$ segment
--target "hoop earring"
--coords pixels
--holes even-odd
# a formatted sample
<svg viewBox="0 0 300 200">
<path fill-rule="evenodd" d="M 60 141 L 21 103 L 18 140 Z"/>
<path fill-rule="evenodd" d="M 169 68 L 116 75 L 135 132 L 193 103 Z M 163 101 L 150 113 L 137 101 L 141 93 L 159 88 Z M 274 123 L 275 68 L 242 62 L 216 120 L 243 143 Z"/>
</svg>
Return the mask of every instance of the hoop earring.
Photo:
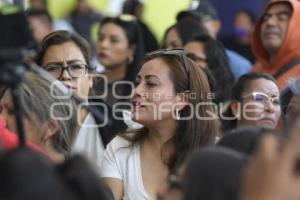
<svg viewBox="0 0 300 200">
<path fill-rule="evenodd" d="M 179 110 L 180 109 L 176 108 L 175 113 L 176 120 L 180 120 L 180 115 Z"/>
</svg>

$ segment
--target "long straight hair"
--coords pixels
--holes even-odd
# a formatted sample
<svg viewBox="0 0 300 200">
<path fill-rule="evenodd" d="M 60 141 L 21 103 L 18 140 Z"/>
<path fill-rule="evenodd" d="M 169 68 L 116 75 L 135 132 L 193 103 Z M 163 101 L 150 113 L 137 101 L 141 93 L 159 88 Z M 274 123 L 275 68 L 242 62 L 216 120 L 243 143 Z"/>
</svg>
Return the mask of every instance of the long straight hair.
<svg viewBox="0 0 300 200">
<path fill-rule="evenodd" d="M 184 161 L 188 155 L 203 146 L 213 144 L 215 137 L 219 132 L 219 122 L 216 116 L 212 120 L 210 113 L 214 112 L 211 100 L 208 95 L 210 92 L 209 84 L 205 74 L 192 60 L 187 58 L 189 69 L 188 74 L 185 70 L 179 55 L 160 55 L 152 57 L 146 57 L 145 63 L 153 59 L 161 59 L 169 66 L 171 73 L 169 74 L 174 85 L 174 90 L 176 94 L 182 93 L 189 90 L 191 94 L 195 94 L 193 98 L 189 97 L 188 102 L 194 109 L 187 106 L 180 112 L 180 117 L 185 117 L 192 116 L 192 118 L 187 120 L 179 120 L 176 132 L 172 138 L 163 145 L 161 156 L 162 159 L 168 167 L 170 173 L 173 173 Z M 147 137 L 149 128 L 145 127 L 133 133 L 133 137 L 125 137 L 134 144 L 138 144 Z M 170 156 L 166 155 L 166 147 L 170 145 L 173 147 L 173 152 Z M 204 102 L 206 102 L 198 108 L 200 110 L 196 110 L 197 116 L 193 111 L 199 104 Z M 198 115 L 204 118 L 207 117 L 207 120 L 197 118 Z"/>
</svg>

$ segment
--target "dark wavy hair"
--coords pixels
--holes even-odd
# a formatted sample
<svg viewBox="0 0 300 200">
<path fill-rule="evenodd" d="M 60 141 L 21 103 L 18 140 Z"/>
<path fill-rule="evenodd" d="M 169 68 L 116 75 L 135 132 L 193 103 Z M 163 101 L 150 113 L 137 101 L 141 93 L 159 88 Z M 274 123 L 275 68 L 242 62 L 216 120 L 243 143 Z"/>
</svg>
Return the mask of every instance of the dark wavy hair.
<svg viewBox="0 0 300 200">
<path fill-rule="evenodd" d="M 218 103 L 226 101 L 230 99 L 230 93 L 234 83 L 234 77 L 229 67 L 229 61 L 225 51 L 225 49 L 222 43 L 214 39 L 207 35 L 202 34 L 195 37 L 190 40 L 189 42 L 199 42 L 203 44 L 204 46 L 204 52 L 206 56 L 208 66 L 208 70 L 210 70 L 214 80 L 214 91 L 216 94 L 214 102 Z"/>
<path fill-rule="evenodd" d="M 100 24 L 100 30 L 103 25 L 110 23 L 112 23 L 120 27 L 124 30 L 125 33 L 130 47 L 134 46 L 135 48 L 133 59 L 133 60 L 127 67 L 126 74 L 124 80 L 125 81 L 129 81 L 133 83 L 134 83 L 136 76 L 139 71 L 144 58 L 145 53 L 142 35 L 141 34 L 140 28 L 136 20 L 134 19 L 126 20 L 128 19 L 123 19 L 122 15 L 118 16 L 120 17 L 113 17 L 115 18 L 109 17 L 108 17 L 102 20 Z M 131 93 L 130 87 L 127 83 L 122 91 L 123 95 L 130 95 Z"/>
</svg>

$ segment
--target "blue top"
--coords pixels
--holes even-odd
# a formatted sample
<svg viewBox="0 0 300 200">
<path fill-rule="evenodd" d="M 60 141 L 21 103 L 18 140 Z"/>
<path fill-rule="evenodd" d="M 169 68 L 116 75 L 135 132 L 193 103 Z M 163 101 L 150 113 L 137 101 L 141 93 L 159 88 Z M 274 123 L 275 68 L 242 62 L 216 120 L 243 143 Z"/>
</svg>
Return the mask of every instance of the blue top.
<svg viewBox="0 0 300 200">
<path fill-rule="evenodd" d="M 235 80 L 239 80 L 237 79 L 244 74 L 248 73 L 251 70 L 252 66 L 252 65 L 249 60 L 248 60 L 244 57 L 235 52 L 228 49 L 225 49 L 227 55 L 229 59 L 229 65 L 230 69 L 233 74 L 235 78 Z"/>
</svg>

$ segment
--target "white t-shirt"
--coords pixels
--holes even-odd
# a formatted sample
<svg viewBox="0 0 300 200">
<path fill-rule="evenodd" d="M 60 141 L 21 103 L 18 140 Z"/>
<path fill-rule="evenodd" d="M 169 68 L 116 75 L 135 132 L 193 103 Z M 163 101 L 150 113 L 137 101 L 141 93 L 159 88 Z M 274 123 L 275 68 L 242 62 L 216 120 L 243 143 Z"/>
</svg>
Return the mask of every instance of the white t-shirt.
<svg viewBox="0 0 300 200">
<path fill-rule="evenodd" d="M 151 199 L 144 189 L 142 177 L 141 173 L 140 152 L 140 146 L 136 145 L 132 146 L 130 142 L 118 136 L 117 136 L 108 144 L 104 154 L 104 158 L 102 163 L 101 174 L 102 177 L 107 178 L 109 177 L 119 179 L 123 182 L 124 190 L 124 195 L 123 200 L 149 200 Z"/>
<path fill-rule="evenodd" d="M 100 171 L 101 166 L 103 158 L 104 150 L 104 146 L 97 125 L 93 116 L 89 113 L 86 117 L 79 131 L 78 135 L 72 148 L 72 154 L 74 154 L 78 153 L 86 157 L 89 162 L 94 166 L 97 171 Z"/>
</svg>

